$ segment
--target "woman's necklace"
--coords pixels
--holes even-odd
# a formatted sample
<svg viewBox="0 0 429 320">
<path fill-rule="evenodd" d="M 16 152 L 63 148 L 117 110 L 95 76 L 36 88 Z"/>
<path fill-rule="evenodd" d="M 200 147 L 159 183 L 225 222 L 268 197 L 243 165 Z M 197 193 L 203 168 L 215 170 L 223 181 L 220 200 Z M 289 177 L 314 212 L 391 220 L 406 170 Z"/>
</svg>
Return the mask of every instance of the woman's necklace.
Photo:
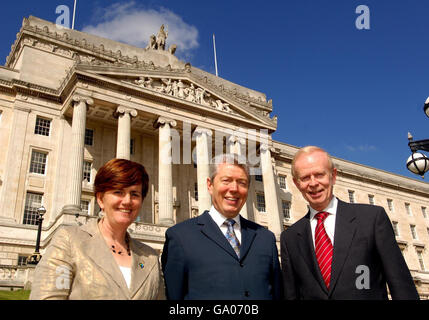
<svg viewBox="0 0 429 320">
<path fill-rule="evenodd" d="M 127 248 L 127 252 L 128 256 L 131 256 L 130 248 L 129 243 L 129 237 L 127 233 L 125 237 L 125 241 Z M 111 251 L 116 254 L 121 255 L 123 254 L 123 252 L 118 250 L 118 251 L 116 250 L 115 245 L 112 244 L 111 247 Z"/>
<path fill-rule="evenodd" d="M 131 256 L 130 247 L 129 243 L 130 241 L 128 233 L 126 233 L 125 237 L 125 241 L 127 248 L 126 248 L 128 257 L 129 256 Z M 116 254 L 121 255 L 123 254 L 123 251 L 120 251 L 116 249 L 115 245 L 112 244 L 111 247 L 111 251 Z M 104 219 L 102 219 L 101 224 L 103 228 L 104 223 Z"/>
</svg>

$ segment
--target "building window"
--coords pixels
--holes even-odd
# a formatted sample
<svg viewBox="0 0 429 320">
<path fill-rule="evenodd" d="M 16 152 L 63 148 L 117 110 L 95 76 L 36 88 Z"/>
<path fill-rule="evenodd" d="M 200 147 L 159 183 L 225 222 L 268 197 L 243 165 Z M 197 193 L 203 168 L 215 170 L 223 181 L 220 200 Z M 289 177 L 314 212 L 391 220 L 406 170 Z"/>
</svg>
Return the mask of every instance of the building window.
<svg viewBox="0 0 429 320">
<path fill-rule="evenodd" d="M 423 258 L 423 254 L 422 250 L 415 250 L 417 251 L 418 261 L 419 259 L 420 269 L 423 271 L 425 271 L 425 266 Z"/>
<path fill-rule="evenodd" d="M 198 201 L 198 183 L 194 183 L 194 197 L 195 201 Z"/>
<path fill-rule="evenodd" d="M 279 178 L 279 185 L 281 189 L 286 189 L 287 187 L 286 180 L 286 176 L 280 175 Z"/>
<path fill-rule="evenodd" d="M 394 221 L 392 221 L 392 224 L 395 236 L 398 237 L 399 237 L 399 235 L 398 222 Z"/>
<path fill-rule="evenodd" d="M 92 163 L 88 161 L 84 161 L 83 170 L 83 181 L 86 180 L 89 184 L 91 181 L 91 171 Z"/>
<path fill-rule="evenodd" d="M 30 167 L 30 173 L 33 173 L 40 174 L 44 175 L 46 171 L 47 158 L 47 154 L 45 153 L 33 150 L 32 153 Z"/>
<path fill-rule="evenodd" d="M 390 212 L 393 212 L 394 211 L 393 204 L 393 200 L 391 199 L 387 199 L 388 208 Z"/>
<path fill-rule="evenodd" d="M 374 199 L 374 195 L 368 195 L 369 204 L 372 205 L 376 204 L 375 203 Z"/>
<path fill-rule="evenodd" d="M 264 194 L 257 193 L 257 210 L 260 212 L 266 213 L 265 200 Z"/>
<path fill-rule="evenodd" d="M 89 215 L 90 213 L 90 201 L 88 200 L 81 200 L 81 205 L 82 213 L 85 215 Z"/>
<path fill-rule="evenodd" d="M 290 218 L 290 211 L 291 203 L 288 201 L 282 201 L 282 208 L 283 216 L 285 220 L 289 220 Z"/>
<path fill-rule="evenodd" d="M 38 224 L 38 214 L 37 209 L 42 205 L 43 195 L 35 193 L 27 192 L 24 213 L 23 224 L 36 225 Z"/>
<path fill-rule="evenodd" d="M 429 228 L 427 228 L 427 232 L 429 236 Z"/>
<path fill-rule="evenodd" d="M 423 217 L 426 218 L 427 218 L 427 216 L 426 207 L 421 207 Z"/>
<path fill-rule="evenodd" d="M 85 145 L 92 146 L 93 146 L 94 132 L 92 129 L 86 129 L 85 132 Z"/>
<path fill-rule="evenodd" d="M 255 181 L 258 181 L 262 182 L 263 180 L 263 179 L 262 175 L 255 175 Z"/>
<path fill-rule="evenodd" d="M 405 208 L 408 215 L 412 216 L 412 213 L 411 208 L 409 203 L 405 203 Z"/>
<path fill-rule="evenodd" d="M 50 134 L 50 132 L 51 120 L 42 118 L 41 117 L 37 117 L 36 119 L 35 134 L 47 136 L 51 135 Z"/>
<path fill-rule="evenodd" d="M 1 109 L 0 111 L 0 125 L 1 123 L 2 115 L 3 111 Z"/>
<path fill-rule="evenodd" d="M 354 193 L 356 193 L 352 190 L 348 190 L 349 202 L 351 203 L 355 203 L 355 197 Z"/>
<path fill-rule="evenodd" d="M 413 239 L 416 240 L 418 239 L 417 236 L 416 228 L 415 225 L 410 225 L 410 228 L 412 236 Z"/>
<path fill-rule="evenodd" d="M 27 256 L 19 255 L 18 258 L 17 264 L 18 266 L 22 266 L 26 265 L 27 258 L 28 258 Z"/>
<path fill-rule="evenodd" d="M 132 139 L 130 141 L 130 154 L 133 155 L 134 155 L 135 151 L 135 141 L 136 140 Z"/>
</svg>

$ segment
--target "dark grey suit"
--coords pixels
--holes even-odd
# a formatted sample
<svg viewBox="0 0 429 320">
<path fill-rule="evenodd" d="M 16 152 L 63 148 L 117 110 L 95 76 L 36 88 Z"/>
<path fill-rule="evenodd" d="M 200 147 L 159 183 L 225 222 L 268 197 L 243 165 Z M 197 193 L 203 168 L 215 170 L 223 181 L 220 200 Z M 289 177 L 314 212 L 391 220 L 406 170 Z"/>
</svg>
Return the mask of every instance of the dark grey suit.
<svg viewBox="0 0 429 320">
<path fill-rule="evenodd" d="M 188 299 L 192 300 L 247 299 L 257 300 L 282 299 L 282 285 L 281 274 L 275 238 L 273 233 L 263 227 L 240 217 L 242 240 L 239 259 L 232 247 L 207 211 L 200 216 L 180 223 L 168 229 L 161 260 L 165 279 L 167 298 L 174 300 Z"/>
<path fill-rule="evenodd" d="M 388 284 L 392 299 L 419 299 L 418 295 L 411 276 L 404 259 L 396 242 L 392 226 L 383 207 L 361 204 L 349 204 L 339 200 L 336 215 L 332 269 L 330 287 L 328 291 L 324 283 L 316 259 L 311 230 L 309 213 L 281 234 L 281 255 L 285 295 L 286 299 L 387 299 L 386 283 Z M 362 286 L 364 273 L 369 276 L 366 288 Z M 363 271 L 367 267 L 367 272 Z"/>
</svg>

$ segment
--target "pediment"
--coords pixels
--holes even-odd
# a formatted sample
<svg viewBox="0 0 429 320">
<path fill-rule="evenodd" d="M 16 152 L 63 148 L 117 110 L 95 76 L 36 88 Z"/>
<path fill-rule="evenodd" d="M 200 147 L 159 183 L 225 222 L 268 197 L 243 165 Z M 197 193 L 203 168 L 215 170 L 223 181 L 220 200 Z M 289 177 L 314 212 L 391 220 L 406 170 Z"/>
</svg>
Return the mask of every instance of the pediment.
<svg viewBox="0 0 429 320">
<path fill-rule="evenodd" d="M 227 93 L 217 86 L 213 86 L 193 76 L 189 65 L 182 70 L 167 68 L 161 68 L 153 66 L 148 70 L 138 70 L 124 66 L 79 65 L 78 69 L 87 72 L 93 73 L 94 76 L 106 78 L 112 81 L 118 82 L 129 87 L 169 99 L 177 103 L 183 103 L 187 105 L 205 109 L 210 112 L 220 113 L 226 116 L 230 115 L 236 117 L 253 120 L 263 126 L 273 127 L 277 127 L 277 117 L 270 118 L 268 110 L 259 109 L 253 106 L 249 102 Z"/>
</svg>

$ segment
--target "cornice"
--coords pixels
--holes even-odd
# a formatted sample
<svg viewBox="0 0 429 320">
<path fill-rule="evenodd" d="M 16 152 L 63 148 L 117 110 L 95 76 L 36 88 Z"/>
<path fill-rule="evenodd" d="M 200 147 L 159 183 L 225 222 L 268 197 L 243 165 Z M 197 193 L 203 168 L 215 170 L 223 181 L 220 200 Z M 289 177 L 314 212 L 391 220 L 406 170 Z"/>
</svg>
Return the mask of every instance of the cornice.
<svg viewBox="0 0 429 320">
<path fill-rule="evenodd" d="M 13 79 L 11 80 L 6 80 L 0 79 L 0 90 L 12 94 L 20 94 L 28 96 L 38 97 L 44 99 L 49 100 L 60 103 L 62 98 L 59 95 L 59 91 L 50 88 L 27 82 L 20 80 Z"/>
</svg>

